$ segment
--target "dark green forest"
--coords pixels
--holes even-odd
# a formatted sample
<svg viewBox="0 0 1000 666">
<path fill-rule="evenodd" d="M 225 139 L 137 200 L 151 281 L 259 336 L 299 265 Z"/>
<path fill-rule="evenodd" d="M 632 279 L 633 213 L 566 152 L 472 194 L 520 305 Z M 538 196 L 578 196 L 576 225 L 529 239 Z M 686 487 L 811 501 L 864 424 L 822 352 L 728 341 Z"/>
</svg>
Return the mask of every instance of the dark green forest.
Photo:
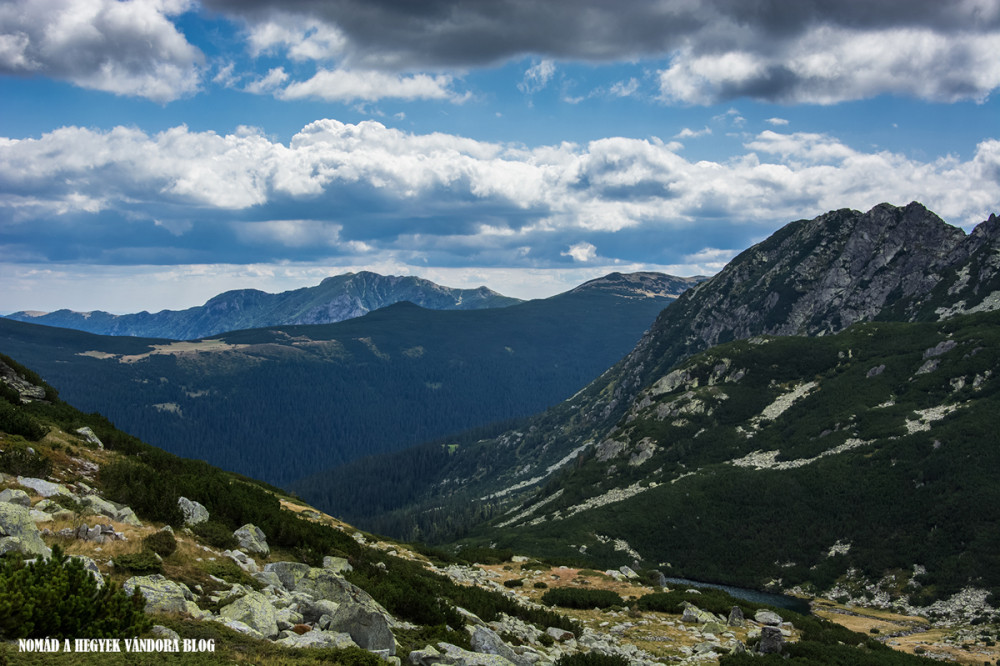
<svg viewBox="0 0 1000 666">
<path fill-rule="evenodd" d="M 602 291 L 580 291 L 503 308 L 472 311 L 431 311 L 405 302 L 338 324 L 287 327 L 231 332 L 217 337 L 233 347 L 222 351 L 151 355 L 126 363 L 121 356 L 143 354 L 170 341 L 94 335 L 0 319 L 0 350 L 25 361 L 60 391 L 65 398 L 86 411 L 99 411 L 120 427 L 177 455 L 199 458 L 240 473 L 280 485 L 365 455 L 394 451 L 452 433 L 538 412 L 573 394 L 630 350 L 669 298 L 628 298 Z M 100 352 L 114 357 L 100 358 L 84 352 Z"/>
</svg>

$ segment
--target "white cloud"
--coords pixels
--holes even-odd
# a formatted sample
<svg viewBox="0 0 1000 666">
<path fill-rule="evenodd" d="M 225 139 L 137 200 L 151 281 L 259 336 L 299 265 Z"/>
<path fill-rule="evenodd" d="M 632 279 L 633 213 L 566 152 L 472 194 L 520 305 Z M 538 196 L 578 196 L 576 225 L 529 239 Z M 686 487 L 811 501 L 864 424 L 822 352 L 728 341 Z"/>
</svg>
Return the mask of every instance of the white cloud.
<svg viewBox="0 0 1000 666">
<path fill-rule="evenodd" d="M 669 103 L 708 104 L 743 96 L 789 103 L 831 104 L 889 94 L 946 102 L 972 99 L 981 102 L 1000 85 L 1000 61 L 993 56 L 991 44 L 997 44 L 1000 32 L 944 34 L 931 28 L 886 28 L 865 30 L 819 24 L 765 50 L 756 45 L 751 49 L 701 52 L 687 46 L 675 52 L 669 66 L 659 72 L 661 98 Z"/>
<path fill-rule="evenodd" d="M 626 81 L 619 81 L 612 85 L 609 90 L 609 95 L 616 97 L 631 97 L 636 93 L 639 87 L 639 81 L 633 77 Z"/>
<path fill-rule="evenodd" d="M 707 126 L 700 130 L 694 130 L 685 127 L 678 133 L 673 137 L 677 139 L 695 138 L 710 135 L 712 134 L 712 130 Z"/>
<path fill-rule="evenodd" d="M 11 0 L 0 6 L 0 73 L 48 76 L 69 81 L 79 86 L 123 95 L 143 97 L 165 103 L 196 92 L 200 85 L 204 57 L 176 28 L 169 17 L 180 15 L 194 7 L 190 0 L 89 0 L 85 2 L 73 0 Z"/>
<path fill-rule="evenodd" d="M 560 253 L 563 256 L 568 256 L 578 262 L 585 263 L 593 261 L 597 256 L 596 247 L 592 244 L 588 242 L 581 242 L 570 246 L 568 250 Z"/>
<path fill-rule="evenodd" d="M 282 67 L 276 67 L 269 70 L 268 74 L 249 83 L 245 86 L 245 91 L 255 94 L 269 94 L 274 92 L 288 80 L 289 76 Z"/>
<path fill-rule="evenodd" d="M 764 121 L 774 126 L 786 126 L 789 124 L 789 120 L 777 117 L 771 117 Z"/>
<path fill-rule="evenodd" d="M 81 243 L 96 237 L 94 253 L 114 253 L 107 240 L 118 235 L 103 225 L 155 223 L 181 240 L 204 229 L 230 233 L 232 257 L 246 251 L 255 257 L 354 256 L 384 257 L 392 253 L 405 264 L 534 266 L 558 264 L 561 257 L 602 266 L 617 259 L 597 256 L 601 235 L 616 233 L 661 240 L 675 230 L 697 231 L 702 246 L 731 247 L 734 230 L 747 228 L 742 237 L 760 237 L 787 221 L 846 207 L 864 210 L 884 201 L 901 204 L 917 199 L 953 223 L 968 225 L 984 220 L 1000 201 L 1000 139 L 982 141 L 968 161 L 949 156 L 923 161 L 890 151 L 864 152 L 824 134 L 763 131 L 746 142 L 744 153 L 719 161 L 685 159 L 677 143 L 612 137 L 581 145 L 569 143 L 536 147 L 485 142 L 443 133 L 411 134 L 369 120 L 355 125 L 325 119 L 309 124 L 286 145 L 247 127 L 226 136 L 179 127 L 156 134 L 121 127 L 108 131 L 66 127 L 35 139 L 0 139 L 0 232 L 21 244 L 5 253 L 20 260 L 44 255 L 51 237 L 74 232 Z M 725 259 L 702 253 L 678 263 L 703 271 Z M 631 242 L 622 244 L 653 258 L 656 248 Z M 130 246 L 120 250 L 129 262 L 137 251 Z"/>
<path fill-rule="evenodd" d="M 555 73 L 555 64 L 552 60 L 544 59 L 531 67 L 525 72 L 523 80 L 517 85 L 518 89 L 527 94 L 532 94 L 538 92 L 546 87 L 553 77 Z"/>
<path fill-rule="evenodd" d="M 305 81 L 294 82 L 276 93 L 277 97 L 287 100 L 310 98 L 341 102 L 358 100 L 373 101 L 388 98 L 411 100 L 422 99 L 446 100 L 458 103 L 465 101 L 468 97 L 451 89 L 453 80 L 451 76 L 422 74 L 408 75 L 398 75 L 375 71 L 357 71 L 320 69 L 313 77 Z"/>
<path fill-rule="evenodd" d="M 299 62 L 304 61 L 333 60 L 343 55 L 346 44 L 346 39 L 341 31 L 334 25 L 306 17 L 277 13 L 269 15 L 266 20 L 249 25 L 247 38 L 252 55 L 256 56 L 281 50 L 285 51 L 291 60 Z"/>
</svg>

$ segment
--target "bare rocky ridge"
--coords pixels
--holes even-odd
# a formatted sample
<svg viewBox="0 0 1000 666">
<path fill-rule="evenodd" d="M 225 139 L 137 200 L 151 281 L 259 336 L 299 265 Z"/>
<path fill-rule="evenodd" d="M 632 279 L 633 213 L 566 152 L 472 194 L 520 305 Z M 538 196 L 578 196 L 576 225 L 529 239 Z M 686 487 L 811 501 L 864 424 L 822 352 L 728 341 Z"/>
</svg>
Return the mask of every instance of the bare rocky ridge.
<svg viewBox="0 0 1000 666">
<path fill-rule="evenodd" d="M 64 310 L 49 313 L 21 311 L 7 317 L 26 322 L 73 329 L 105 335 L 148 337 L 190 340 L 235 330 L 284 325 L 333 323 L 361 316 L 371 311 L 402 301 L 409 301 L 428 309 L 457 310 L 504 307 L 521 301 L 481 287 L 474 289 L 458 289 L 441 286 L 427 280 L 410 276 L 384 276 L 366 270 L 327 278 L 316 286 L 274 294 L 252 289 L 229 291 L 214 297 L 201 306 L 179 311 L 164 310 L 156 313 L 143 312 L 134 314 L 116 315 L 101 311 L 79 312 Z"/>
</svg>

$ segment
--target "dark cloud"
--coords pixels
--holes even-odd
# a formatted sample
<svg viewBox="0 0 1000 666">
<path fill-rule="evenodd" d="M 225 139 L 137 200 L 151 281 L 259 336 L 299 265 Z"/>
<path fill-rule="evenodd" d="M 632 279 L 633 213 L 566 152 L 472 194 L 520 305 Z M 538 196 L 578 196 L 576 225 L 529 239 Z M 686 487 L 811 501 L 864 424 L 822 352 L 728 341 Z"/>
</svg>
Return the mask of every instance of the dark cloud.
<svg viewBox="0 0 1000 666">
<path fill-rule="evenodd" d="M 714 0 L 698 2 L 627 2 L 600 0 L 426 0 L 205 0 L 206 7 L 258 21 L 279 13 L 313 17 L 337 26 L 350 40 L 351 56 L 367 64 L 391 67 L 424 66 L 477 66 L 527 54 L 596 61 L 614 61 L 641 56 L 661 56 L 691 44 L 698 53 L 725 50 L 733 47 L 765 50 L 776 47 L 774 40 L 794 38 L 811 27 L 826 25 L 864 31 L 894 28 L 925 28 L 940 32 L 988 32 L 1000 28 L 1000 2 L 989 0 L 946 2 L 932 0 Z"/>
</svg>

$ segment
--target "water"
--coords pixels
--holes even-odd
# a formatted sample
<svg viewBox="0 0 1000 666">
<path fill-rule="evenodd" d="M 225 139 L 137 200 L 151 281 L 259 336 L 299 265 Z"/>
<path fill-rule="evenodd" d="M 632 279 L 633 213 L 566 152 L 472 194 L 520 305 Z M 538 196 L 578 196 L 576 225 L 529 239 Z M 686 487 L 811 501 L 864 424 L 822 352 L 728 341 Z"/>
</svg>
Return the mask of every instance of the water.
<svg viewBox="0 0 1000 666">
<path fill-rule="evenodd" d="M 808 600 L 781 594 L 768 593 L 755 590 L 724 585 L 707 583 L 681 578 L 664 577 L 663 579 L 669 584 L 680 586 L 701 587 L 721 590 L 734 597 L 754 603 L 764 604 L 793 611 L 805 615 L 810 615 L 810 608 Z"/>
</svg>

